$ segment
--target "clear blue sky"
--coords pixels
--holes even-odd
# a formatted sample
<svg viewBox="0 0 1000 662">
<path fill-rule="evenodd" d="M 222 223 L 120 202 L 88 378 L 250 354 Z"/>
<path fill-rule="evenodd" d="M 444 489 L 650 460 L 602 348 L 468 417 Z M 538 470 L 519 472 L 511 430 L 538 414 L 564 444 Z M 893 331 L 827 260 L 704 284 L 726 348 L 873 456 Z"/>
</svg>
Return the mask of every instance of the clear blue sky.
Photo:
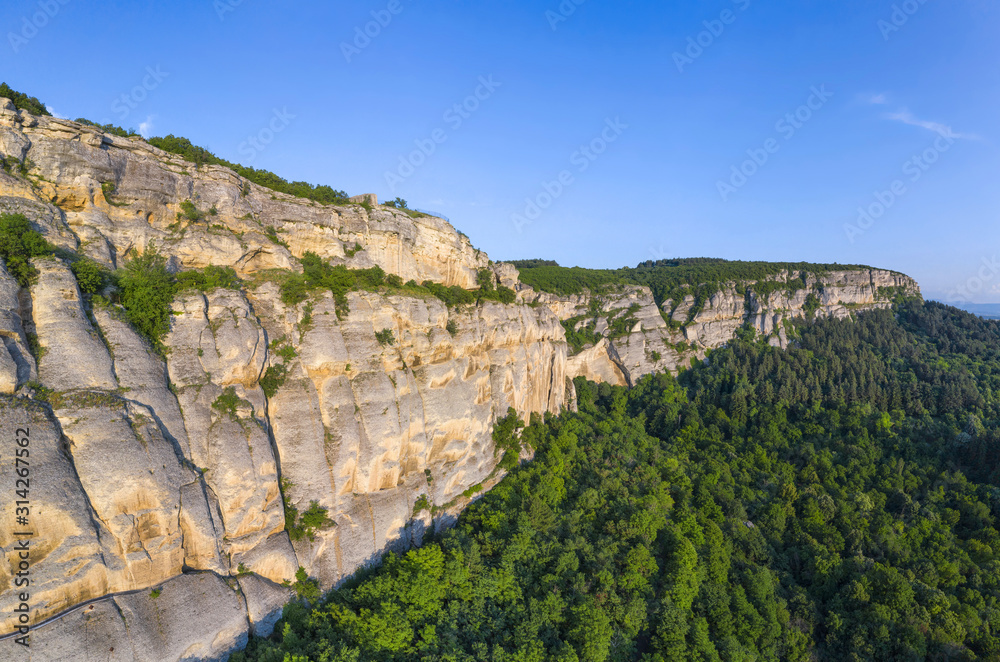
<svg viewBox="0 0 1000 662">
<path fill-rule="evenodd" d="M 472 2 L 429 0 L 272 3 L 250 0 L 139 2 L 75 0 L 10 0 L 1 7 L 0 79 L 48 103 L 58 114 L 185 136 L 225 158 L 274 171 L 289 179 L 328 184 L 352 193 L 373 192 L 445 215 L 495 259 L 546 257 L 570 266 L 619 267 L 658 257 L 701 256 L 747 259 L 864 263 L 901 270 L 919 279 L 929 297 L 943 298 L 963 287 L 974 302 L 1000 301 L 1000 157 L 997 146 L 1000 100 L 1000 6 L 988 0 L 909 0 L 911 13 L 893 15 L 893 0 L 794 1 L 712 0 L 679 3 L 595 0 L 540 1 Z M 739 187 L 719 193 L 750 151 L 768 160 Z M 876 193 L 894 188 L 900 193 L 879 218 L 858 223 L 858 208 L 879 205 Z M 519 225 L 512 219 L 540 196 L 546 207 L 532 223 Z M 356 37 L 374 12 L 386 23 L 368 43 Z M 433 137 L 443 140 L 426 159 L 408 156 Z M 385 173 L 398 172 L 401 157 L 421 164 L 391 183 Z M 292 115 L 272 137 L 265 132 L 278 110 Z M 563 173 L 565 185 L 550 202 L 544 188 Z M 677 66 L 691 39 L 705 46 Z M 258 151 L 247 140 L 252 136 L 271 141 Z M 777 124 L 797 110 L 804 122 Z M 594 141 L 601 154 L 577 152 Z M 910 161 L 926 151 L 934 164 Z M 832 98 L 811 97 L 822 85 Z M 48 2 L 53 17 L 37 15 Z"/>
</svg>

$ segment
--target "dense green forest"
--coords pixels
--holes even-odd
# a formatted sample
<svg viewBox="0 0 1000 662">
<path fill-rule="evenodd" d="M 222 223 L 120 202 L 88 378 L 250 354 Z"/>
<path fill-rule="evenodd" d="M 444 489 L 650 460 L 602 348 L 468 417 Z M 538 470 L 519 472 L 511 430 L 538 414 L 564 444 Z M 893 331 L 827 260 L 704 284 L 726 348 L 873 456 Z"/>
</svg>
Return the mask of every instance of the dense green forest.
<svg viewBox="0 0 1000 662">
<path fill-rule="evenodd" d="M 785 352 L 765 345 L 749 331 L 680 377 L 649 375 L 631 390 L 577 380 L 579 412 L 530 422 L 522 437 L 537 453 L 463 514 L 454 528 L 405 555 L 388 555 L 382 567 L 363 572 L 321 600 L 303 572 L 296 585 L 305 598 L 290 605 L 271 640 L 255 639 L 232 662 L 284 662 L 369 660 L 538 661 L 950 660 L 1000 660 L 1000 325 L 937 304 L 911 301 L 895 309 L 859 314 L 857 321 L 828 319 L 801 327 L 799 343 Z"/>
<path fill-rule="evenodd" d="M 806 284 L 796 275 L 803 272 L 819 275 L 832 271 L 854 270 L 870 268 L 860 265 L 728 261 L 711 258 L 688 258 L 645 262 L 633 268 L 629 267 L 613 270 L 602 270 L 560 267 L 556 262 L 541 260 L 525 260 L 512 262 L 520 271 L 522 281 L 537 290 L 562 295 L 580 294 L 585 290 L 597 291 L 609 286 L 632 285 L 649 286 L 658 305 L 670 299 L 676 303 L 686 295 L 691 294 L 698 300 L 696 307 L 717 291 L 722 283 L 734 281 L 757 282 L 784 271 L 794 275 L 789 282 L 760 284 L 758 294 L 765 295 L 776 289 L 802 289 Z"/>
</svg>

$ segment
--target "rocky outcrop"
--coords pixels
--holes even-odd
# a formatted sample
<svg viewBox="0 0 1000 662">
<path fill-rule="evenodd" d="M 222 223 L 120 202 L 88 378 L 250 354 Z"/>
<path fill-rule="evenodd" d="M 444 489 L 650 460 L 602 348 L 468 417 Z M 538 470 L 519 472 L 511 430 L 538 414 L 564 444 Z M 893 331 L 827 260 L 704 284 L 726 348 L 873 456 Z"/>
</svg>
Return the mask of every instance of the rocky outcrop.
<svg viewBox="0 0 1000 662">
<path fill-rule="evenodd" d="M 422 494 L 438 505 L 451 503 L 467 489 L 488 479 L 497 461 L 490 438 L 493 421 L 513 406 L 523 417 L 533 412 L 559 412 L 565 402 L 565 350 L 559 341 L 563 330 L 553 315 L 526 307 L 489 304 L 462 311 L 450 310 L 437 299 L 420 299 L 357 293 L 349 295 L 350 314 L 340 321 L 329 294 L 312 303 L 310 323 L 305 323 L 303 310 L 284 307 L 273 284 L 249 293 L 269 338 L 285 338 L 299 355 L 285 364 L 288 378 L 269 401 L 269 413 L 284 479 L 290 483 L 286 496 L 301 512 L 315 502 L 328 509 L 337 525 L 295 545 L 300 563 L 329 586 L 390 547 L 408 546 L 419 524 L 412 523 L 415 502 Z M 389 330 L 392 341 L 381 343 L 375 334 Z M 272 353 L 272 365 L 283 362 Z"/>
<path fill-rule="evenodd" d="M 250 283 L 243 289 L 183 293 L 176 298 L 163 352 L 154 351 L 114 305 L 93 305 L 82 295 L 68 263 L 56 257 L 34 259 L 37 278 L 24 289 L 0 266 L 0 438 L 12 439 L 18 426 L 31 431 L 32 493 L 31 625 L 43 624 L 33 634 L 32 660 L 65 659 L 66 651 L 91 649 L 106 640 L 111 659 L 222 659 L 252 632 L 267 635 L 273 628 L 299 566 L 327 589 L 387 551 L 419 543 L 426 528 L 444 523 L 468 502 L 467 489 L 499 480 L 491 433 L 494 421 L 512 407 L 522 416 L 559 411 L 574 398 L 567 388 L 564 330 L 548 309 L 490 303 L 451 310 L 435 297 L 351 293 L 348 315 L 340 317 L 329 293 L 289 307 L 267 269 L 300 270 L 298 258 L 312 251 L 329 263 L 361 268 L 376 266 L 405 280 L 475 288 L 478 272 L 492 263 L 442 219 L 380 206 L 369 196 L 343 207 L 326 206 L 259 188 L 220 166 L 196 167 L 136 139 L 123 139 L 77 123 L 26 115 L 0 99 L 0 151 L 8 167 L 0 173 L 0 213 L 23 213 L 50 242 L 116 268 L 130 249 L 156 246 L 176 269 L 231 265 Z M 16 631 L 18 597 L 9 565 L 0 565 L 0 636 Z M 328 523 L 316 529 L 285 530 L 287 512 L 324 508 Z M 0 550 L 14 550 L 14 511 L 5 507 L 0 514 Z M 14 460 L 2 453 L 0 472 L 4 484 L 13 484 Z M 516 285 L 517 270 L 495 264 L 498 282 Z M 21 648 L 7 639 L 0 642 L 3 659 L 20 659 Z M 422 496 L 435 510 L 414 511 Z"/>
<path fill-rule="evenodd" d="M 568 358 L 568 377 L 581 377 L 626 386 L 644 375 L 663 370 L 675 372 L 689 365 L 691 360 L 703 360 L 708 351 L 730 343 L 739 328 L 749 325 L 773 345 L 785 347 L 794 333 L 793 321 L 807 318 L 846 317 L 860 311 L 888 307 L 897 294 L 920 295 L 919 286 L 911 278 L 895 272 L 873 269 L 856 269 L 817 274 L 780 272 L 760 282 L 733 282 L 722 284 L 699 306 L 693 294 L 657 305 L 650 288 L 635 286 L 612 288 L 599 292 L 573 296 L 559 296 L 535 291 L 522 285 L 519 295 L 525 301 L 546 307 L 562 320 L 572 322 L 576 328 L 586 327 L 603 336 L 603 340 Z M 611 327 L 615 319 L 627 321 L 625 333 L 614 333 Z"/>
<path fill-rule="evenodd" d="M 9 636 L 18 627 L 14 566 L 0 565 L 0 659 L 69 660 L 80 653 L 111 660 L 224 659 L 252 634 L 271 634 L 299 567 L 326 590 L 389 550 L 419 544 L 426 530 L 451 522 L 480 486 L 487 490 L 501 478 L 491 436 L 494 423 L 512 408 L 522 417 L 576 407 L 572 376 L 626 385 L 655 370 L 676 370 L 725 342 L 747 321 L 781 344 L 786 320 L 809 313 L 838 316 L 886 303 L 883 288 L 916 286 L 889 272 L 843 272 L 812 279 L 805 290 L 775 293 L 760 302 L 743 284 L 727 284 L 699 309 L 693 297 L 660 308 L 646 287 L 575 297 L 540 295 L 522 285 L 513 266 L 492 263 L 444 220 L 379 205 L 372 196 L 345 206 L 326 206 L 261 188 L 220 166 L 196 166 L 134 138 L 124 139 L 75 122 L 27 115 L 0 98 L 0 213 L 23 213 L 50 242 L 116 268 L 130 249 L 157 246 L 175 270 L 230 265 L 245 279 L 241 290 L 186 291 L 176 297 L 164 346 L 157 351 L 132 328 L 119 307 L 82 296 L 68 262 L 56 257 L 34 259 L 37 278 L 23 289 L 0 263 L 0 435 L 4 444 L 30 430 L 31 656 Z M 289 306 L 276 283 L 309 251 L 333 265 L 381 269 L 401 279 L 475 289 L 481 269 L 490 269 L 499 285 L 518 290 L 518 302 L 449 307 L 429 295 L 349 292 L 346 312 L 325 292 Z M 574 319 L 604 336 L 600 342 L 569 358 L 562 321 Z M 0 507 L 0 552 L 9 558 L 22 531 L 13 508 Z M 0 453 L 0 485 L 14 485 L 16 462 L 6 450 Z M 588 317 L 595 297 L 602 313 Z"/>
<path fill-rule="evenodd" d="M 280 615 L 279 599 L 289 598 L 289 592 L 278 587 L 260 588 L 267 580 L 223 579 L 209 572 L 180 575 L 156 588 L 103 598 L 78 607 L 38 627 L 31 633 L 31 649 L 18 645 L 13 637 L 0 640 L 0 657 L 5 660 L 69 660 L 95 658 L 120 662 L 158 662 L 164 660 L 199 660 L 223 662 L 235 651 L 245 647 L 251 627 L 260 628 L 263 634 Z"/>
<path fill-rule="evenodd" d="M 377 266 L 406 280 L 435 282 L 474 288 L 478 269 L 487 267 L 489 260 L 443 219 L 387 207 L 341 206 L 323 205 L 260 187 L 217 165 L 196 165 L 158 149 L 137 138 L 122 138 L 86 125 L 50 117 L 35 117 L 15 110 L 10 101 L 0 99 L 0 151 L 8 163 L 28 163 L 27 178 L 0 172 L 0 212 L 26 212 L 54 244 L 78 250 L 108 265 L 116 265 L 129 248 L 144 248 L 154 242 L 163 253 L 186 267 L 233 265 L 243 274 L 270 268 L 296 268 L 295 259 L 308 251 L 354 268 Z M 193 221 L 181 205 L 189 201 L 203 218 Z M 359 196 L 359 202 L 370 202 L 372 196 Z"/>
<path fill-rule="evenodd" d="M 36 362 L 30 351 L 22 317 L 21 288 L 15 279 L 7 274 L 5 266 L 0 258 L 0 344 L 0 394 L 12 395 L 19 385 L 37 378 Z"/>
</svg>

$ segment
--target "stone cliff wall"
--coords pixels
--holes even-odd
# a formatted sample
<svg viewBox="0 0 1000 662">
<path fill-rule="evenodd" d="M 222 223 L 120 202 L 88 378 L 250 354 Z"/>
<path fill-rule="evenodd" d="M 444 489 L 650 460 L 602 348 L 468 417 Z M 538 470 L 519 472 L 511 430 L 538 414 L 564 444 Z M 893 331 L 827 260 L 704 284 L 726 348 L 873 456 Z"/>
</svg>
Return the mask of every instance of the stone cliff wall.
<svg viewBox="0 0 1000 662">
<path fill-rule="evenodd" d="M 156 246 L 177 269 L 232 265 L 249 284 L 243 289 L 183 293 L 175 299 L 164 360 L 130 327 L 117 306 L 92 306 L 82 297 L 68 264 L 57 258 L 36 258 L 37 282 L 24 289 L 0 266 L 0 438 L 13 439 L 16 427 L 30 428 L 33 478 L 31 624 L 44 624 L 34 632 L 31 660 L 66 659 L 67 651 L 115 649 L 110 659 L 223 659 L 252 632 L 268 634 L 290 593 L 280 583 L 293 580 L 300 565 L 327 589 L 390 549 L 404 549 L 466 505 L 468 488 L 497 480 L 492 424 L 512 406 L 521 416 L 560 411 L 573 397 L 567 389 L 564 330 L 549 310 L 494 303 L 450 309 L 433 297 L 350 293 L 348 315 L 339 319 L 331 295 L 317 295 L 297 306 L 285 306 L 273 281 L 255 276 L 269 269 L 301 270 L 297 258 L 309 251 L 350 268 L 380 267 L 403 278 L 471 288 L 489 260 L 442 219 L 359 205 L 324 206 L 248 184 L 226 168 L 188 164 L 137 139 L 122 139 L 73 122 L 25 115 L 0 99 L 0 152 L 8 166 L 0 175 L 0 212 L 24 213 L 49 241 L 117 268 L 129 249 Z M 312 536 L 289 539 L 282 496 L 302 514 L 314 504 L 326 509 L 330 523 Z M 0 566 L 0 637 L 15 631 L 18 599 L 9 563 Z M 0 508 L 0 552 L 14 550 L 14 510 Z M 266 395 L 261 381 L 272 367 L 285 371 L 280 386 Z M 0 658 L 28 659 L 8 637 L 0 641 Z M 13 459 L 0 454 L 0 485 L 13 484 Z M 206 216 L 198 222 L 177 216 L 187 200 Z M 434 508 L 414 512 L 422 494 Z M 376 339 L 386 329 L 392 342 Z"/>
<path fill-rule="evenodd" d="M 889 307 L 896 294 L 920 296 L 920 288 L 912 278 L 894 272 L 874 269 L 859 269 L 818 274 L 781 272 L 761 283 L 725 283 L 697 309 L 694 294 L 677 301 L 666 301 L 658 306 L 649 287 L 628 286 L 574 296 L 558 296 L 522 287 L 520 294 L 523 300 L 548 308 L 561 320 L 576 320 L 577 329 L 586 326 L 605 338 L 568 359 L 568 375 L 628 386 L 644 375 L 665 370 L 674 372 L 689 365 L 692 359 L 704 359 L 708 351 L 726 345 L 741 327 L 748 324 L 773 345 L 786 347 L 793 329 L 791 321 L 827 317 L 844 318 L 861 311 Z M 609 320 L 617 317 L 629 320 L 628 331 L 620 335 L 611 332 Z M 755 293 L 755 288 L 770 293 L 763 297 Z"/>
<path fill-rule="evenodd" d="M 444 220 L 371 205 L 326 206 L 257 187 L 226 168 L 194 165 L 136 139 L 123 139 L 74 122 L 27 115 L 0 98 L 0 213 L 23 213 L 49 241 L 116 269 L 130 249 L 156 246 L 176 269 L 231 265 L 244 279 L 244 289 L 181 293 L 176 299 L 163 357 L 132 329 L 117 306 L 91 305 L 81 294 L 69 265 L 57 258 L 36 258 L 37 280 L 23 289 L 0 263 L 0 441 L 7 445 L 18 428 L 30 429 L 32 485 L 31 623 L 35 625 L 30 660 L 70 660 L 81 651 L 111 660 L 224 659 L 252 633 L 269 634 L 291 592 L 284 586 L 300 567 L 327 589 L 387 550 L 418 544 L 427 528 L 449 522 L 468 502 L 472 486 L 490 487 L 498 478 L 491 430 L 511 406 L 522 417 L 574 407 L 573 376 L 624 384 L 656 370 L 674 370 L 728 340 L 746 320 L 783 345 L 785 320 L 806 314 L 808 293 L 821 298 L 816 315 L 849 315 L 853 310 L 888 305 L 880 287 L 916 288 L 907 278 L 880 271 L 827 274 L 804 290 L 759 301 L 735 283 L 724 287 L 696 313 L 686 299 L 658 307 L 647 287 L 596 295 L 602 312 L 590 322 L 605 338 L 570 358 L 561 321 L 587 314 L 594 296 L 556 297 L 525 288 L 512 265 L 494 265 Z M 330 263 L 356 268 L 379 267 L 402 278 L 475 289 L 478 270 L 491 266 L 499 284 L 518 290 L 519 302 L 450 308 L 434 297 L 348 293 L 349 313 L 340 318 L 330 294 L 317 294 L 295 307 L 284 304 L 269 270 L 302 270 L 298 259 L 311 250 Z M 301 514 L 315 505 L 325 509 L 331 522 L 311 536 L 289 536 L 284 501 Z M 14 577 L 7 563 L 0 565 L 0 638 L 16 629 Z M 16 546 L 14 510 L 0 507 L 0 550 L 6 558 Z M 0 659 L 30 659 L 10 637 L 0 639 Z M 14 460 L 0 448 L 0 486 L 13 484 Z M 624 335 L 611 334 L 609 319 L 624 314 L 631 324 Z M 183 213 L 189 201 L 204 217 L 193 221 Z"/>
</svg>

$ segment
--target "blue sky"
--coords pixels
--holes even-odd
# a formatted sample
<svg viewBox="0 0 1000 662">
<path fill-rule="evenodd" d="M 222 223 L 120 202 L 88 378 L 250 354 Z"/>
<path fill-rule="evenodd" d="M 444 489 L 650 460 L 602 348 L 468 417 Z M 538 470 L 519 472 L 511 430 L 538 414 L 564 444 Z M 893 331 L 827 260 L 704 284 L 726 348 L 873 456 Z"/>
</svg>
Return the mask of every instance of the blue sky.
<svg viewBox="0 0 1000 662">
<path fill-rule="evenodd" d="M 11 1 L 1 7 L 0 77 L 14 88 L 39 97 L 61 115 L 141 128 L 150 135 L 180 134 L 226 158 L 300 180 L 409 200 L 411 206 L 443 214 L 495 259 L 546 257 L 567 265 L 618 267 L 662 257 L 690 256 L 872 264 L 909 273 L 920 281 L 928 297 L 1000 302 L 1000 156 L 997 149 L 1000 97 L 1000 6 L 988 0 L 822 1 L 708 0 L 678 3 L 594 0 L 487 2 L 391 0 L 273 4 L 252 0 L 180 0 L 168 3 L 74 0 Z"/>
</svg>

